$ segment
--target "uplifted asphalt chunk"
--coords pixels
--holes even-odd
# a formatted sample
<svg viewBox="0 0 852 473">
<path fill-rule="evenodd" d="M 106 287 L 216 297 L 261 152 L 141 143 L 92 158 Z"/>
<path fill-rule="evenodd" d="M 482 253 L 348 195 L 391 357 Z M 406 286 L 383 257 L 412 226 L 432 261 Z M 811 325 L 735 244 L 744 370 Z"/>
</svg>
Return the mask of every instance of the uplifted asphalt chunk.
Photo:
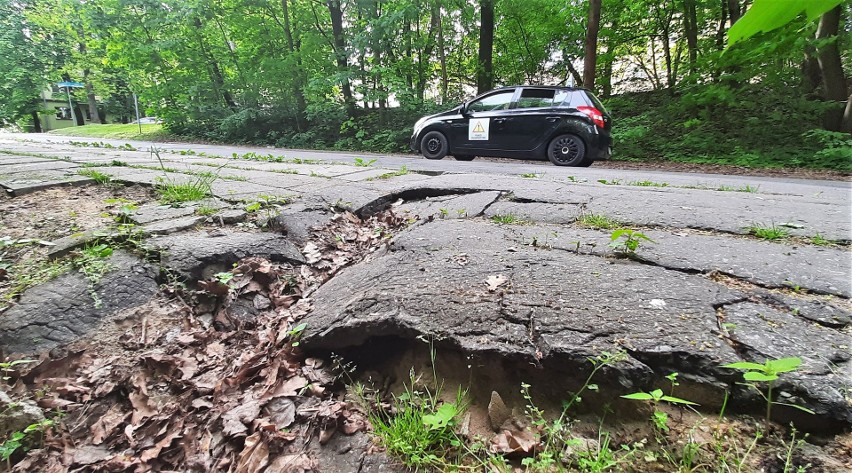
<svg viewBox="0 0 852 473">
<path fill-rule="evenodd" d="M 807 399 L 809 407 L 822 417 L 832 417 L 848 425 L 852 424 L 852 412 L 846 394 L 852 386 L 852 352 L 852 337 L 839 331 L 811 323 L 795 315 L 778 311 L 760 304 L 742 302 L 725 307 L 725 319 L 732 339 L 740 351 L 745 352 L 750 361 L 762 363 L 766 360 L 794 356 L 802 359 L 803 363 L 795 372 L 782 375 L 777 383 L 781 400 L 788 403 L 801 404 L 803 399 Z"/>
<path fill-rule="evenodd" d="M 152 238 L 149 242 L 152 248 L 161 253 L 161 264 L 174 271 L 191 282 L 209 278 L 217 273 L 227 271 L 240 259 L 250 256 L 258 256 L 281 262 L 304 263 L 304 257 L 295 245 L 279 234 L 220 231 L 216 233 L 207 233 L 183 234 Z"/>
<path fill-rule="evenodd" d="M 99 325 L 101 321 L 121 310 L 142 305 L 155 295 L 159 286 L 155 279 L 157 272 L 152 266 L 125 252 L 116 251 L 108 261 L 112 268 L 93 288 L 101 301 L 97 305 L 90 292 L 87 279 L 75 271 L 28 290 L 24 293 L 19 302 L 0 317 L 0 350 L 5 354 L 19 353 L 30 354 L 53 348 L 84 336 Z"/>
<path fill-rule="evenodd" d="M 589 356 L 626 349 L 628 361 L 614 365 L 608 379 L 617 380 L 622 394 L 650 387 L 671 372 L 679 372 L 682 379 L 718 396 L 742 379 L 720 365 L 742 360 L 763 362 L 737 352 L 724 337 L 716 309 L 745 300 L 746 295 L 699 274 L 692 274 L 627 260 L 544 249 L 515 244 L 511 226 L 500 226 L 485 222 L 441 220 L 414 228 L 396 238 L 389 250 L 336 276 L 313 295 L 314 311 L 303 320 L 308 325 L 303 341 L 305 348 L 336 351 L 361 346 L 378 337 L 393 337 L 413 341 L 420 336 L 431 337 L 465 354 L 482 355 L 491 360 L 513 360 L 530 370 L 537 365 L 552 378 L 572 377 Z M 852 408 L 834 394 L 843 391 L 843 381 L 824 370 L 814 374 L 823 387 L 790 379 L 802 404 L 819 412 L 815 420 L 852 425 Z M 824 332 L 815 335 L 798 325 L 792 328 L 802 343 L 825 343 Z M 798 347 L 778 342 L 771 356 L 798 356 Z M 786 336 L 783 328 L 765 335 L 768 345 Z M 744 325 L 761 323 L 758 314 L 743 312 Z"/>
<path fill-rule="evenodd" d="M 708 273 L 719 272 L 761 286 L 795 288 L 848 298 L 852 293 L 852 262 L 849 251 L 845 248 L 823 247 L 785 242 L 772 242 L 734 235 L 711 235 L 688 231 L 682 232 L 642 230 L 653 242 L 642 241 L 634 255 L 649 263 L 680 271 Z M 614 254 L 610 247 L 612 230 L 599 230 L 550 225 L 508 227 L 516 244 L 528 244 L 534 240 L 545 246 L 573 251 L 579 246 L 581 251 L 593 253 L 601 256 Z"/>
</svg>

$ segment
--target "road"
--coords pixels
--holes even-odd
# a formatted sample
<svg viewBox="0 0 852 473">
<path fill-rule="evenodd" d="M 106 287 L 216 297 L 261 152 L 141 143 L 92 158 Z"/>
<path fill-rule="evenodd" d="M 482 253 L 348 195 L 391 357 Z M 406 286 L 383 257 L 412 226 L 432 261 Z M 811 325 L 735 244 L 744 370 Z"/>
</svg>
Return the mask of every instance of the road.
<svg viewBox="0 0 852 473">
<path fill-rule="evenodd" d="M 431 161 L 419 156 L 409 155 L 286 149 L 267 147 L 189 143 L 157 143 L 129 140 L 102 139 L 40 134 L 0 134 L 0 139 L 23 140 L 41 143 L 100 142 L 118 146 L 128 143 L 140 150 L 149 150 L 152 146 L 162 150 L 176 151 L 189 150 L 210 155 L 230 156 L 234 153 L 244 154 L 249 152 L 330 162 L 354 162 L 355 158 L 376 159 L 375 166 L 390 169 L 398 169 L 405 166 L 414 171 L 516 176 L 527 173 L 534 173 L 551 180 L 584 179 L 590 182 L 602 180 L 625 183 L 646 181 L 673 186 L 699 186 L 714 188 L 726 186 L 738 189 L 747 187 L 758 188 L 763 192 L 807 196 L 830 189 L 840 189 L 847 193 L 852 192 L 852 183 L 841 181 L 712 174 L 670 172 L 647 170 L 628 170 L 595 168 L 569 168 L 553 166 L 548 161 L 526 161 L 502 159 L 477 159 L 471 162 L 460 162 L 448 157 L 439 161 Z"/>
</svg>

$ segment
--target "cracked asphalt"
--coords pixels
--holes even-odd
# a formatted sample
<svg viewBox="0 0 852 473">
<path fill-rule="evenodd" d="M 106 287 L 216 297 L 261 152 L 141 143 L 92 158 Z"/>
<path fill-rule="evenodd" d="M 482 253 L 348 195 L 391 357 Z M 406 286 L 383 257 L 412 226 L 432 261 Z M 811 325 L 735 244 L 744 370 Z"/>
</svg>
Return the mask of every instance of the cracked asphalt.
<svg viewBox="0 0 852 473">
<path fill-rule="evenodd" d="M 852 208 L 849 182 L 587 168 L 560 168 L 529 163 L 432 161 L 411 157 L 187 144 L 156 144 L 158 157 L 147 143 L 128 142 L 136 150 L 72 145 L 68 142 L 98 141 L 118 146 L 126 142 L 25 135 L 0 135 L 0 185 L 14 196 L 55 185 L 92 183 L 78 171 L 94 169 L 121 181 L 149 185 L 165 180 L 192 181 L 202 173 L 216 173 L 211 192 L 218 198 L 233 204 L 282 195 L 292 201 L 289 216 L 315 215 L 332 207 L 364 215 L 390 206 L 416 223 L 394 239 L 389 249 L 339 274 L 314 294 L 316 309 L 307 317 L 306 348 L 335 350 L 368 343 L 378 337 L 437 336 L 451 349 L 478 356 L 478 364 L 511 359 L 527 369 L 567 374 L 601 351 L 624 350 L 631 356 L 615 379 L 624 391 L 650 387 L 673 370 L 705 392 L 734 392 L 734 403 L 760 404 L 736 383 L 740 378 L 720 365 L 739 360 L 757 361 L 788 356 L 803 357 L 803 368 L 779 385 L 785 396 L 818 412 L 813 420 L 839 429 L 852 425 L 850 342 L 852 279 Z M 606 216 L 619 226 L 642 232 L 650 238 L 629 255 L 611 249 L 611 230 L 581 226 L 576 219 L 589 214 Z M 750 234 L 755 227 L 775 227 L 787 235 L 769 242 Z M 506 283 L 491 289 L 485 281 L 496 275 L 505 275 Z M 376 159 L 370 166 L 357 166 L 356 158 Z M 794 418 L 798 413 L 781 409 L 779 414 Z"/>
</svg>

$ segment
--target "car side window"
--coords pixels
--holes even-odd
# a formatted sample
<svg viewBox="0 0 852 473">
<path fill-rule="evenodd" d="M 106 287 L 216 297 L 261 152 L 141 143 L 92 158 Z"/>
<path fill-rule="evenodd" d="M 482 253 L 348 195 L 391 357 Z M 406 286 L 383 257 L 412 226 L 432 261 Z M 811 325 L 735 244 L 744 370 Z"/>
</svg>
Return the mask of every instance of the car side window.
<svg viewBox="0 0 852 473">
<path fill-rule="evenodd" d="M 522 91 L 521 95 L 516 108 L 532 108 L 551 107 L 565 99 L 561 91 L 557 91 L 550 89 L 533 89 L 527 88 Z"/>
<path fill-rule="evenodd" d="M 470 103 L 468 110 L 471 112 L 477 112 L 501 110 L 508 109 L 515 91 L 506 91 L 491 95 Z"/>
</svg>

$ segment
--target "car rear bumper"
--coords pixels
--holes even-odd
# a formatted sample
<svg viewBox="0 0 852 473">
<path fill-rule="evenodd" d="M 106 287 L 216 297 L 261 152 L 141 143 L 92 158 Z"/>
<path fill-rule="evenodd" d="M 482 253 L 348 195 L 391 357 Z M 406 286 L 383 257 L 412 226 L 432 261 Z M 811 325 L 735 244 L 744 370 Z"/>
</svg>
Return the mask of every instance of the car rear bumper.
<svg viewBox="0 0 852 473">
<path fill-rule="evenodd" d="M 591 136 L 589 145 L 592 160 L 597 161 L 607 160 L 611 159 L 612 153 L 612 137 L 608 134 L 596 134 Z"/>
</svg>

